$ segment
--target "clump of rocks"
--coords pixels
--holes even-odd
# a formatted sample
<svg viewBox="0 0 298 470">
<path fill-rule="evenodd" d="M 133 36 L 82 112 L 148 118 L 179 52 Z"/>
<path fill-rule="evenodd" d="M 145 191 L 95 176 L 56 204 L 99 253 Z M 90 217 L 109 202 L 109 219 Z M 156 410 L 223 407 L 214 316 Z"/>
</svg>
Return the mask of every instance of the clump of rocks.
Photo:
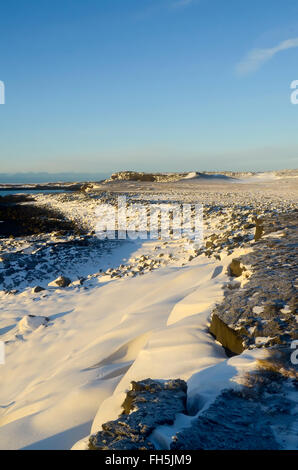
<svg viewBox="0 0 298 470">
<path fill-rule="evenodd" d="M 277 442 L 273 429 L 278 425 L 280 430 L 287 433 L 288 438 L 293 439 L 295 432 L 293 425 L 297 413 L 295 401 L 287 391 L 293 391 L 293 387 L 297 389 L 297 373 L 284 368 L 284 357 L 276 352 L 267 361 L 259 361 L 259 368 L 243 376 L 241 385 L 236 388 L 231 388 L 223 390 L 211 405 L 191 419 L 188 426 L 172 436 L 171 450 L 278 450 L 282 448 L 281 442 L 282 438 Z M 102 430 L 89 437 L 89 450 L 153 450 L 155 446 L 151 439 L 152 432 L 159 426 L 173 424 L 178 412 L 187 415 L 186 402 L 187 387 L 185 382 L 178 379 L 165 382 L 149 379 L 137 382 L 132 382 L 132 389 L 128 392 L 122 405 L 123 411 L 118 419 L 102 424 Z"/>
<path fill-rule="evenodd" d="M 297 420 L 298 413 L 296 404 L 295 393 L 298 389 L 298 374 L 293 365 L 289 365 L 289 351 L 284 348 L 280 350 L 272 349 L 267 358 L 258 361 L 256 370 L 248 372 L 241 377 L 241 383 L 240 387 L 224 390 L 208 408 L 191 421 L 191 425 L 174 435 L 171 450 L 277 450 L 289 445 L 287 441 L 297 443 L 297 432 L 295 424 Z M 273 429 L 278 429 L 278 434 L 273 433 Z"/>
<path fill-rule="evenodd" d="M 286 214 L 272 214 L 262 220 L 264 235 L 255 243 L 253 252 L 237 260 L 233 260 L 229 268 L 229 273 L 232 279 L 242 274 L 241 263 L 249 265 L 252 272 L 247 283 L 241 289 L 239 284 L 234 290 L 227 285 L 225 291 L 225 297 L 223 302 L 215 307 L 212 317 L 210 331 L 229 352 L 237 354 L 242 350 L 252 348 L 289 346 L 292 341 L 298 339 L 297 319 L 298 297 L 295 283 L 298 276 L 297 227 L 297 211 Z"/>
<path fill-rule="evenodd" d="M 132 389 L 128 392 L 125 400 L 122 406 L 124 411 L 117 420 L 108 422 L 102 425 L 102 430 L 89 438 L 89 450 L 139 450 L 154 449 L 153 445 L 150 441 L 149 436 L 156 427 L 165 424 L 173 424 L 176 414 L 186 412 L 186 406 L 187 386 L 185 382 L 179 379 L 164 381 L 155 381 L 149 378 L 138 382 L 132 382 Z"/>
</svg>

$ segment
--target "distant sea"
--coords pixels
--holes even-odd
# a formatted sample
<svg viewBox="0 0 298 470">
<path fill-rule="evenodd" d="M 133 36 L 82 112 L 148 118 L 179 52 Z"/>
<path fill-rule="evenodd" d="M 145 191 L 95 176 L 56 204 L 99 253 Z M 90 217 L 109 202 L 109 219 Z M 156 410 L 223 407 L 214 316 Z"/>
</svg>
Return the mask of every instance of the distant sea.
<svg viewBox="0 0 298 470">
<path fill-rule="evenodd" d="M 43 193 L 43 194 L 58 193 L 65 192 L 65 190 L 44 190 L 24 189 L 14 189 L 2 191 L 0 188 L 0 196 L 6 196 L 14 194 L 26 194 Z"/>
<path fill-rule="evenodd" d="M 27 173 L 17 173 L 13 174 L 5 173 L 0 173 L 0 184 L 37 184 L 46 183 L 69 182 L 99 181 L 109 177 L 111 173 L 48 173 L 44 172 L 40 173 L 29 172 Z"/>
</svg>

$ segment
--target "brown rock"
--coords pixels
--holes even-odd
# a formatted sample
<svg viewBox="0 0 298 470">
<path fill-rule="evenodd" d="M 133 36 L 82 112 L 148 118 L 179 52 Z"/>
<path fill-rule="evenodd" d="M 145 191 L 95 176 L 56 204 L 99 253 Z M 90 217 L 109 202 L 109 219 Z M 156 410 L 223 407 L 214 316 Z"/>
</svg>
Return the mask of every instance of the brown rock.
<svg viewBox="0 0 298 470">
<path fill-rule="evenodd" d="M 240 334 L 235 330 L 230 327 L 220 319 L 218 315 L 214 313 L 212 319 L 209 331 L 222 345 L 227 351 L 233 354 L 241 354 L 244 350 L 244 348 Z"/>
<path fill-rule="evenodd" d="M 256 225 L 254 239 L 256 241 L 260 240 L 263 234 L 264 230 L 262 223 L 263 222 L 259 219 L 256 219 L 255 221 Z"/>
<path fill-rule="evenodd" d="M 245 269 L 246 268 L 242 267 L 241 266 L 240 260 L 236 259 L 233 259 L 228 268 L 228 274 L 233 277 L 239 277 Z"/>
</svg>

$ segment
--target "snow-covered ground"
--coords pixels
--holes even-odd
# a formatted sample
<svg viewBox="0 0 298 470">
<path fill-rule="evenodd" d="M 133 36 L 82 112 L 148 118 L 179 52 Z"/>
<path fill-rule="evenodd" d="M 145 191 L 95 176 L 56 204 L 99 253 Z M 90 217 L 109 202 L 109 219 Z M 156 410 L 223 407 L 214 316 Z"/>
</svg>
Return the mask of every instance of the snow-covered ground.
<svg viewBox="0 0 298 470">
<path fill-rule="evenodd" d="M 0 449 L 53 449 L 86 448 L 86 436 L 99 430 L 102 423 L 117 418 L 131 381 L 147 378 L 158 379 L 181 378 L 188 382 L 188 406 L 192 416 L 206 408 L 224 388 L 240 386 L 242 374 L 255 368 L 257 359 L 267 356 L 264 350 L 246 351 L 239 356 L 228 359 L 223 349 L 208 332 L 209 318 L 215 303 L 223 300 L 223 288 L 230 280 L 227 274 L 227 268 L 232 259 L 253 250 L 253 240 L 243 248 L 222 250 L 219 256 L 207 256 L 199 251 L 193 241 L 137 240 L 111 243 L 107 250 L 93 250 L 89 257 L 80 257 L 81 249 L 74 248 L 68 257 L 57 258 L 58 272 L 70 277 L 72 281 L 68 288 L 47 287 L 56 272 L 30 282 L 23 277 L 16 293 L 1 291 L 0 340 L 5 341 L 6 363 L 0 366 L 0 399 Z M 166 190 L 166 200 L 201 201 L 214 209 L 205 223 L 205 237 L 232 228 L 234 235 L 245 234 L 252 238 L 249 229 L 243 230 L 241 218 L 235 216 L 235 211 L 241 204 L 243 217 L 247 221 L 259 210 L 285 210 L 295 204 L 291 193 L 269 195 L 252 191 L 244 194 L 230 190 L 200 191 L 199 195 L 185 189 L 177 194 L 177 188 L 173 187 Z M 36 197 L 37 204 L 48 204 L 56 208 L 91 232 L 96 221 L 97 195 L 91 196 L 79 194 L 41 195 Z M 168 446 L 172 435 L 184 426 L 190 418 L 185 416 L 177 416 L 174 426 L 157 429 L 153 437 L 156 447 Z M 39 237 L 7 241 L 6 252 L 35 250 Z M 149 190 L 141 194 L 134 190 L 134 199 L 156 199 Z M 32 293 L 32 285 L 41 284 L 46 290 Z M 42 240 L 43 246 L 50 258 L 49 240 Z M 56 243 L 70 241 L 57 238 Z M 81 283 L 80 275 L 85 278 Z"/>
<path fill-rule="evenodd" d="M 102 419 L 115 417 L 119 412 L 119 406 L 131 379 L 147 377 L 158 378 L 182 377 L 187 379 L 200 370 L 212 366 L 225 359 L 224 352 L 206 331 L 207 320 L 214 302 L 222 297 L 221 284 L 225 278 L 223 272 L 212 279 L 215 268 L 223 263 L 208 262 L 205 257 L 193 261 L 191 266 L 178 269 L 170 267 L 131 279 L 122 279 L 100 284 L 98 288 L 91 290 L 75 287 L 65 291 L 61 289 L 42 295 L 25 292 L 5 299 L 5 311 L 0 323 L 6 322 L 4 339 L 8 339 L 6 346 L 6 364 L 1 367 L 1 397 L 0 442 L 1 448 L 68 448 L 79 439 L 90 432 L 92 421 L 98 409 L 105 399 L 109 398 L 110 406 L 104 405 L 96 419 L 97 423 L 102 413 L 106 411 Z M 49 317 L 46 325 L 33 325 L 32 330 L 24 331 L 22 318 L 28 314 Z"/>
</svg>

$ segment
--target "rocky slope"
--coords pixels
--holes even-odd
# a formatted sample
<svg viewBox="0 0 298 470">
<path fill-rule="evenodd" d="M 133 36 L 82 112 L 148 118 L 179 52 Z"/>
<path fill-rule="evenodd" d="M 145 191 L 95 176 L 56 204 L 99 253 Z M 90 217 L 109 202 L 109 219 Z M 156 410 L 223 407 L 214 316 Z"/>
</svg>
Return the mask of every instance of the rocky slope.
<svg viewBox="0 0 298 470">
<path fill-rule="evenodd" d="M 294 340 L 298 339 L 297 323 L 298 303 L 297 287 L 298 269 L 297 230 L 297 219 L 298 211 L 296 210 L 288 214 L 273 213 L 263 218 L 264 234 L 255 242 L 253 252 L 242 257 L 241 262 L 245 269 L 246 264 L 252 272 L 247 283 L 241 288 L 236 279 L 242 275 L 241 270 L 231 273 L 235 282 L 225 289 L 225 301 L 214 309 L 210 331 L 229 350 L 234 353 L 238 353 L 247 348 L 282 345 L 287 346 Z"/>
</svg>

